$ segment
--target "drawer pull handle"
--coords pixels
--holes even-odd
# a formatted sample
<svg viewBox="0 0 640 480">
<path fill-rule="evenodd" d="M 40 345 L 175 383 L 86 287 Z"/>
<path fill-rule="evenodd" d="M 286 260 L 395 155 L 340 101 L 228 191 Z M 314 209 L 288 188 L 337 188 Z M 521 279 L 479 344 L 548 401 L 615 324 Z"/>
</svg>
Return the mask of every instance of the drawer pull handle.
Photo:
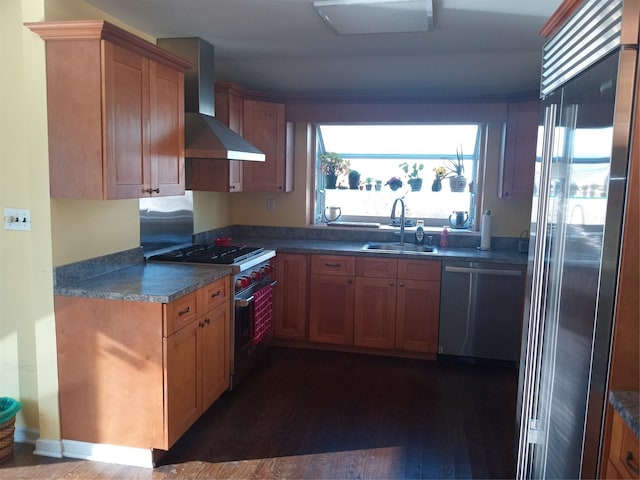
<svg viewBox="0 0 640 480">
<path fill-rule="evenodd" d="M 634 459 L 633 453 L 629 450 L 626 455 L 625 460 L 626 465 L 631 471 L 637 475 L 640 475 L 640 469 L 633 465 L 632 462 Z"/>
<path fill-rule="evenodd" d="M 205 324 L 203 322 L 199 322 L 198 324 L 199 328 L 204 328 Z"/>
<path fill-rule="evenodd" d="M 222 291 L 220 290 L 219 290 L 216 292 L 211 294 L 211 298 L 215 298 L 216 297 L 222 295 Z"/>
<path fill-rule="evenodd" d="M 179 311 L 178 314 L 180 316 L 188 313 L 191 312 L 191 306 L 189 306 L 183 310 Z"/>
<path fill-rule="evenodd" d="M 327 262 L 326 261 L 325 266 L 330 267 L 340 267 L 343 265 L 340 263 L 331 263 Z"/>
</svg>

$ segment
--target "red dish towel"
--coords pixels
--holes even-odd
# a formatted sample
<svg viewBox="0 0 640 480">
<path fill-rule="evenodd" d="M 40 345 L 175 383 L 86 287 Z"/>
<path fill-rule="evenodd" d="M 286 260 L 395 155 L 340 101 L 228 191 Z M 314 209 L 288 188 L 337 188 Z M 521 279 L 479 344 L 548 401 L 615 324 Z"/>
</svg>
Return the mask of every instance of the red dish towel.
<svg viewBox="0 0 640 480">
<path fill-rule="evenodd" d="M 258 343 L 268 335 L 271 329 L 272 321 L 272 285 L 267 285 L 254 293 L 254 300 L 252 304 L 251 317 L 251 333 L 252 341 L 254 345 Z"/>
</svg>

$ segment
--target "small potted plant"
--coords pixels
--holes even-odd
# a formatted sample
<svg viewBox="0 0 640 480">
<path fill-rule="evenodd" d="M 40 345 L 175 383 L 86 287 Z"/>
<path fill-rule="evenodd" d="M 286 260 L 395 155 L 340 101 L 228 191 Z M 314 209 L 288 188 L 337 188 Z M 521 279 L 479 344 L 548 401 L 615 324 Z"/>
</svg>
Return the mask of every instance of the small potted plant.
<svg viewBox="0 0 640 480">
<path fill-rule="evenodd" d="M 463 176 L 464 171 L 463 156 L 462 147 L 461 145 L 460 150 L 456 149 L 456 160 L 449 160 L 449 167 L 450 175 L 446 175 L 449 177 L 451 192 L 464 192 L 467 182 L 466 177 Z"/>
<path fill-rule="evenodd" d="M 399 178 L 395 176 L 393 176 L 385 183 L 392 189 L 390 190 L 395 191 L 402 187 L 403 183 L 403 181 Z"/>
<path fill-rule="evenodd" d="M 375 182 L 375 187 L 374 185 L 375 191 L 381 191 L 382 185 L 382 180 L 378 179 L 376 179 Z"/>
<path fill-rule="evenodd" d="M 447 169 L 443 166 L 439 166 L 433 169 L 435 177 L 432 186 L 432 191 L 437 192 L 442 189 L 442 181 L 447 175 Z"/>
<path fill-rule="evenodd" d="M 335 152 L 325 152 L 320 155 L 320 170 L 325 176 L 325 185 L 327 189 L 335 189 L 338 175 L 344 174 L 349 171 L 349 161 L 342 158 Z"/>
<path fill-rule="evenodd" d="M 365 188 L 367 191 L 371 191 L 372 190 L 373 182 L 373 178 L 369 177 L 368 176 L 365 180 Z"/>
<path fill-rule="evenodd" d="M 408 177 L 408 181 L 407 182 L 411 188 L 412 191 L 420 191 L 423 183 L 423 179 L 419 177 L 419 173 L 423 170 L 424 166 L 423 164 L 414 163 L 411 167 L 411 173 L 408 172 L 410 167 L 408 163 L 404 162 L 399 165 Z"/>
</svg>

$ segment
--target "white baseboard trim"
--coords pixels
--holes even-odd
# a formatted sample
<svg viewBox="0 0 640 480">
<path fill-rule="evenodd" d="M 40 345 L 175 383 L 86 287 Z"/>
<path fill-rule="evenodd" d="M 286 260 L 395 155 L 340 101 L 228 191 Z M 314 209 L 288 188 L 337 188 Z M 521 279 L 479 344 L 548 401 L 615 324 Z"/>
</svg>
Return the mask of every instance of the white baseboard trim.
<svg viewBox="0 0 640 480">
<path fill-rule="evenodd" d="M 97 461 L 140 467 L 153 468 L 153 461 L 152 450 L 103 444 L 99 444 L 62 439 L 62 444 L 64 457 Z"/>
<path fill-rule="evenodd" d="M 63 454 L 63 446 L 60 440 L 54 440 L 38 439 L 35 443 L 36 447 L 33 453 L 37 455 L 45 456 L 55 458 L 62 458 Z"/>
<path fill-rule="evenodd" d="M 36 444 L 39 437 L 39 430 L 31 428 L 16 426 L 14 432 L 14 441 L 18 443 Z"/>
</svg>

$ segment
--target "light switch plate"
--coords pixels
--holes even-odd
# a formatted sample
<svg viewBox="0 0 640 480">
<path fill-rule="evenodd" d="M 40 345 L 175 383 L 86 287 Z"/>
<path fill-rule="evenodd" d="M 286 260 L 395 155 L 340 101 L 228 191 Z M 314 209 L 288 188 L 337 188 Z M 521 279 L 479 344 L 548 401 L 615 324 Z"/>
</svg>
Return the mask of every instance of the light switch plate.
<svg viewBox="0 0 640 480">
<path fill-rule="evenodd" d="M 31 231 L 31 225 L 30 210 L 24 209 L 4 208 L 4 225 L 6 230 L 14 230 Z"/>
</svg>

